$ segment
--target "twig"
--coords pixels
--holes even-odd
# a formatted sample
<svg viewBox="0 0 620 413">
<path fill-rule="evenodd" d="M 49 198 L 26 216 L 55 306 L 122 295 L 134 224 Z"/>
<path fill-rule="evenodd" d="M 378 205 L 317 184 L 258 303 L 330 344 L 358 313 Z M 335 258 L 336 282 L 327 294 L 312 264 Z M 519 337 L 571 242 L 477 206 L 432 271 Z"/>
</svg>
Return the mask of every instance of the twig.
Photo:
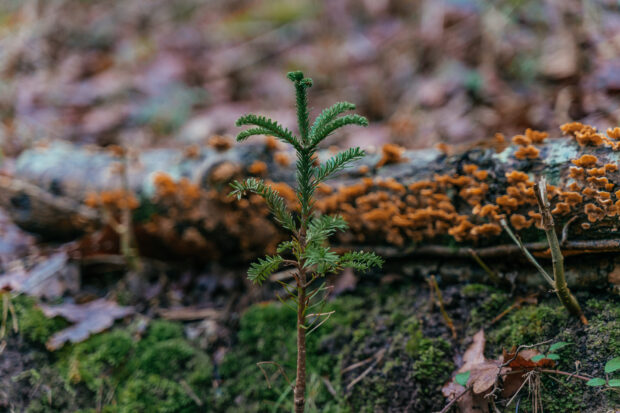
<svg viewBox="0 0 620 413">
<path fill-rule="evenodd" d="M 373 356 L 369 357 L 368 358 L 361 361 L 355 363 L 343 369 L 341 373 L 343 374 L 349 371 L 353 370 L 366 364 L 374 360 L 375 356 L 374 354 Z"/>
<path fill-rule="evenodd" d="M 347 386 L 346 390 L 349 391 L 360 381 L 370 373 L 373 369 L 382 359 L 385 354 L 386 350 L 386 348 L 382 348 L 375 356 L 375 360 L 370 366 L 348 385 Z"/>
<path fill-rule="evenodd" d="M 180 383 L 183 388 L 190 397 L 198 406 L 202 406 L 203 404 L 202 400 L 200 399 L 189 385 L 185 380 L 181 380 Z"/>
<path fill-rule="evenodd" d="M 555 282 L 551 277 L 537 261 L 531 254 L 525 246 L 517 235 L 515 235 L 508 225 L 505 219 L 500 219 L 500 224 L 517 245 L 526 257 L 537 269 L 553 289 L 555 289 Z"/>
<path fill-rule="evenodd" d="M 547 194 L 547 187 L 545 178 L 543 177 L 534 186 L 538 204 L 542 217 L 543 228 L 546 234 L 552 256 L 552 260 L 554 277 L 554 284 L 557 296 L 569 312 L 580 319 L 584 325 L 588 325 L 588 322 L 580 307 L 578 302 L 571 292 L 566 282 L 564 270 L 564 260 L 555 230 L 554 225 L 553 217 L 550 210 Z"/>
<path fill-rule="evenodd" d="M 445 309 L 442 294 L 439 288 L 436 280 L 434 275 L 431 275 L 428 279 L 429 284 L 431 288 L 435 290 L 435 292 L 437 299 L 437 303 L 439 307 L 440 311 L 445 322 L 450 329 L 452 334 L 452 338 L 455 339 L 457 338 L 457 333 L 453 322 L 451 318 Z"/>
<path fill-rule="evenodd" d="M 503 284 L 502 280 L 503 281 L 495 271 L 491 270 L 475 251 L 475 250 L 469 247 L 468 251 L 471 256 L 489 276 L 489 277 L 494 284 L 499 285 Z"/>
<path fill-rule="evenodd" d="M 534 344 L 528 345 L 519 345 L 516 350 L 514 356 L 510 359 L 502 364 L 501 367 L 505 367 L 507 366 L 518 357 L 518 354 L 522 351 L 526 349 L 537 347 L 550 343 L 554 340 L 550 339 Z"/>
<path fill-rule="evenodd" d="M 559 370 L 544 369 L 540 369 L 541 372 L 568 376 L 570 378 L 574 377 L 585 381 L 588 381 L 592 378 L 573 373 L 570 373 Z"/>
<path fill-rule="evenodd" d="M 321 377 L 322 380 L 326 387 L 328 391 L 333 397 L 337 397 L 337 393 L 330 381 L 325 377 Z"/>
<path fill-rule="evenodd" d="M 305 317 L 316 316 L 317 318 L 321 316 L 326 316 L 320 323 L 315 326 L 309 331 L 307 332 L 307 336 L 317 329 L 331 317 L 331 315 L 335 313 L 335 310 L 326 313 L 310 314 Z"/>
<path fill-rule="evenodd" d="M 269 388 L 271 388 L 271 383 L 268 376 L 266 372 L 262 366 L 264 364 L 270 364 L 275 365 L 280 373 L 286 380 L 289 385 L 289 386 L 293 387 L 293 385 L 289 379 L 281 365 L 276 362 L 272 361 L 262 361 L 256 363 L 263 373 L 266 380 Z"/>
<path fill-rule="evenodd" d="M 410 258 L 413 256 L 433 256 L 461 258 L 471 258 L 468 248 L 457 248 L 440 245 L 426 245 L 403 248 L 381 245 L 356 245 L 344 244 L 338 248 L 345 251 L 368 250 L 370 247 L 382 256 L 392 258 Z M 588 240 L 581 240 L 567 241 L 563 244 L 565 256 L 573 255 L 612 252 L 620 252 L 620 238 L 614 238 L 612 239 Z M 495 246 L 474 248 L 474 250 L 481 258 L 494 258 L 512 256 L 516 255 L 522 252 L 519 246 L 514 244 L 504 244 Z M 523 245 L 536 256 L 548 257 L 548 242 L 530 242 Z"/>
<path fill-rule="evenodd" d="M 568 236 L 568 231 L 571 223 L 575 221 L 578 217 L 578 215 L 575 215 L 569 219 L 564 225 L 562 231 L 562 236 L 560 244 L 564 246 L 567 240 Z"/>
<path fill-rule="evenodd" d="M 525 385 L 525 384 L 529 383 L 531 379 L 530 375 L 528 375 L 521 385 L 517 390 L 513 396 L 508 402 L 506 405 L 507 408 L 517 396 Z"/>
<path fill-rule="evenodd" d="M 444 413 L 448 412 L 451 407 L 465 394 L 472 388 L 470 387 L 466 387 L 463 391 L 454 398 L 440 411 L 437 413 Z"/>
<path fill-rule="evenodd" d="M 496 323 L 509 313 L 516 308 L 520 308 L 523 303 L 536 304 L 536 299 L 535 294 L 527 297 L 521 297 L 517 298 L 513 304 L 503 311 L 492 320 L 489 325 L 492 325 Z"/>
</svg>

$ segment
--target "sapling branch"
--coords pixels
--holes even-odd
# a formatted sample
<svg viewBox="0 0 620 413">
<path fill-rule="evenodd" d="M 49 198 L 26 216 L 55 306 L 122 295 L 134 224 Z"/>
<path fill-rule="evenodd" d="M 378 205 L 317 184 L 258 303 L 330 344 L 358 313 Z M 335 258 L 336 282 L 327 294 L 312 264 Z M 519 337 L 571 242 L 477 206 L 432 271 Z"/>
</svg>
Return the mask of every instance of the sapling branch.
<svg viewBox="0 0 620 413">
<path fill-rule="evenodd" d="M 347 225 L 342 217 L 321 216 L 314 213 L 314 193 L 320 183 L 364 156 L 365 152 L 358 148 L 350 148 L 338 154 L 321 166 L 314 165 L 317 146 L 324 138 L 342 126 L 349 125 L 368 126 L 368 121 L 360 115 L 337 116 L 356 107 L 352 103 L 342 102 L 324 110 L 310 127 L 307 97 L 307 89 L 312 86 L 312 81 L 300 72 L 291 72 L 287 76 L 294 84 L 295 88 L 299 137 L 273 120 L 251 114 L 242 116 L 237 122 L 237 126 L 250 125 L 255 127 L 242 132 L 236 137 L 239 142 L 255 135 L 269 134 L 294 147 L 297 156 L 296 171 L 296 195 L 302 210 L 297 214 L 289 210 L 286 203 L 277 191 L 262 181 L 253 178 L 233 182 L 231 195 L 240 198 L 250 192 L 263 197 L 277 222 L 292 233 L 292 239 L 278 245 L 277 254 L 263 258 L 252 264 L 248 272 L 248 278 L 258 284 L 268 279 L 282 266 L 293 267 L 294 286 L 277 279 L 296 308 L 277 295 L 279 300 L 297 313 L 297 371 L 293 387 L 295 412 L 302 413 L 305 408 L 306 366 L 306 336 L 325 323 L 334 312 L 323 312 L 327 296 L 317 300 L 319 293 L 329 289 L 322 285 L 310 291 L 309 286 L 318 278 L 347 267 L 363 271 L 382 265 L 383 260 L 371 252 L 356 252 L 339 255 L 329 247 L 328 238 L 336 232 L 347 230 Z M 309 309 L 320 305 L 320 311 L 307 315 Z M 280 254 L 291 253 L 295 259 L 285 259 Z M 258 364 L 267 379 L 266 372 Z M 277 365 L 283 374 L 283 369 Z"/>
<path fill-rule="evenodd" d="M 555 289 L 555 282 L 547 272 L 538 262 L 532 255 L 525 246 L 522 242 L 520 238 L 511 230 L 507 223 L 505 219 L 501 219 L 500 224 L 520 249 L 528 260 L 536 267 L 539 272 L 552 288 Z"/>
<path fill-rule="evenodd" d="M 585 326 L 588 322 L 581 309 L 576 299 L 570 291 L 566 282 L 564 268 L 564 260 L 555 230 L 553 217 L 550 210 L 547 193 L 547 186 L 544 176 L 534 187 L 538 204 L 542 217 L 542 224 L 548 240 L 551 253 L 556 293 L 562 303 L 568 310 L 573 315 L 579 318 Z"/>
</svg>

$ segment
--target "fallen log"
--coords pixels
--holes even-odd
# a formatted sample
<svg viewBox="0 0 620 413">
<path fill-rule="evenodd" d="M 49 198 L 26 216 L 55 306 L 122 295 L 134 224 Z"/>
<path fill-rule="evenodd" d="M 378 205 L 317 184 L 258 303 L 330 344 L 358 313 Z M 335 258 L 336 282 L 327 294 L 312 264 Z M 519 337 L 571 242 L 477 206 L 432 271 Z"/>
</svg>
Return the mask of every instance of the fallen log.
<svg viewBox="0 0 620 413">
<path fill-rule="evenodd" d="M 620 210 L 619 129 L 610 130 L 607 137 L 588 126 L 575 123 L 562 127 L 568 137 L 548 139 L 546 134 L 529 130 L 515 137 L 511 146 L 496 138 L 493 142 L 456 151 L 433 149 L 406 151 L 391 144 L 372 152 L 354 168 L 343 172 L 330 183 L 320 187 L 317 209 L 325 213 L 342 214 L 352 227 L 335 242 L 346 248 L 368 247 L 391 257 L 437 256 L 468 259 L 471 247 L 484 259 L 494 260 L 520 256 L 518 249 L 503 232 L 497 221 L 504 216 L 535 254 L 545 257 L 547 249 L 533 192 L 534 180 L 544 175 L 549 183 L 548 191 L 565 255 L 614 254 L 620 250 L 617 221 Z M 247 144 L 231 147 L 220 139 L 213 145 L 202 148 L 156 149 L 141 152 L 128 160 L 126 190 L 136 195 L 138 201 L 132 209 L 138 244 L 143 254 L 160 254 L 164 249 L 170 256 L 215 259 L 232 256 L 246 260 L 272 250 L 285 237 L 274 224 L 261 200 L 254 197 L 238 202 L 227 197 L 230 180 L 255 175 L 271 182 L 293 209 L 297 205 L 294 193 L 294 157 L 269 139 L 263 144 Z M 38 233 L 69 235 L 87 231 L 94 225 L 107 223 L 101 208 L 124 209 L 123 181 L 118 173 L 119 160 L 111 152 L 57 142 L 45 148 L 32 149 L 21 154 L 11 175 L 2 177 L 0 202 L 19 226 Z M 333 155 L 334 150 L 321 151 L 317 161 L 323 162 Z"/>
</svg>

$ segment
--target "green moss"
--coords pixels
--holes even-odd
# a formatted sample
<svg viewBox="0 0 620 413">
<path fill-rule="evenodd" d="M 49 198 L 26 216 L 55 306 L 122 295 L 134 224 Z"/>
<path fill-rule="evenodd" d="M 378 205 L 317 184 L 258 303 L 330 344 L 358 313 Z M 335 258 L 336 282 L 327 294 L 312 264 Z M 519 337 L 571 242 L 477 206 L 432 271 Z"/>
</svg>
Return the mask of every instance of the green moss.
<svg viewBox="0 0 620 413">
<path fill-rule="evenodd" d="M 43 346 L 50 337 L 55 333 L 67 327 L 69 323 L 60 317 L 56 317 L 51 319 L 46 317 L 41 310 L 36 307 L 34 299 L 21 295 L 12 299 L 16 314 L 19 327 L 20 333 L 24 338 L 33 344 Z M 0 308 L 3 306 L 0 301 Z"/>
<path fill-rule="evenodd" d="M 172 339 L 183 338 L 183 328 L 181 324 L 165 320 L 154 320 L 149 326 L 147 334 L 141 342 L 141 344 L 145 345 L 149 343 L 153 343 Z"/>
<path fill-rule="evenodd" d="M 78 391 L 86 400 L 81 406 L 84 412 L 97 405 L 103 405 L 103 412 L 113 413 L 134 412 L 202 412 L 211 403 L 213 371 L 211 362 L 207 354 L 196 348 L 183 337 L 182 324 L 163 321 L 156 321 L 151 324 L 144 338 L 140 340 L 130 333 L 131 328 L 118 328 L 92 336 L 84 342 L 67 346 L 54 354 L 57 358 L 55 365 L 64 385 L 60 388 L 49 389 L 56 394 Z M 46 394 L 30 403 L 29 412 L 63 411 L 77 411 L 49 404 Z"/>
<path fill-rule="evenodd" d="M 478 305 L 471 310 L 470 315 L 470 322 L 468 326 L 468 331 L 469 335 L 472 335 L 481 328 L 488 326 L 494 318 L 498 316 L 504 310 L 508 307 L 508 298 L 507 294 L 496 292 L 489 295 Z"/>
<path fill-rule="evenodd" d="M 442 338 L 430 339 L 424 338 L 420 344 L 419 356 L 413 364 L 413 368 L 412 377 L 419 382 L 427 384 L 423 388 L 424 393 L 429 395 L 434 394 L 438 394 L 438 391 L 446 380 L 450 377 L 451 373 L 454 369 L 454 365 L 451 360 L 451 344 Z"/>
<path fill-rule="evenodd" d="M 560 357 L 555 368 L 567 372 L 573 372 L 578 361 L 581 372 L 588 375 L 603 377 L 603 366 L 607 360 L 620 352 L 620 309 L 615 298 L 584 299 L 580 297 L 583 308 L 589 320 L 589 325 L 584 327 L 578 320 L 569 316 L 564 308 L 554 300 L 549 303 L 542 303 L 537 306 L 528 306 L 513 312 L 487 333 L 488 347 L 494 348 L 494 353 L 498 354 L 502 348 L 508 348 L 522 344 L 531 344 L 551 339 L 555 342 L 564 341 L 572 343 L 556 352 Z M 600 392 L 595 388 L 588 387 L 582 380 L 566 380 L 559 376 L 543 374 L 541 378 L 542 382 L 542 401 L 545 411 L 556 413 L 571 411 L 608 411 L 610 407 L 620 405 L 620 399 L 615 392 Z M 525 390 L 522 406 L 524 411 L 532 410 Z M 538 350 L 546 351 L 547 346 Z"/>
<path fill-rule="evenodd" d="M 414 318 L 410 319 L 404 329 L 407 331 L 409 338 L 407 341 L 405 348 L 408 355 L 413 358 L 417 358 L 419 356 L 422 345 L 424 338 L 418 319 Z"/>
<path fill-rule="evenodd" d="M 566 325 L 569 316 L 564 307 L 559 304 L 548 304 L 542 303 L 538 305 L 529 305 L 513 311 L 502 319 L 493 330 L 489 332 L 487 341 L 492 345 L 502 346 L 507 348 L 524 344 L 532 344 L 543 341 L 549 338 L 555 337 L 561 332 L 561 326 Z"/>
<path fill-rule="evenodd" d="M 277 369 L 272 365 L 264 365 L 265 370 L 272 376 L 272 388 L 269 388 L 261 371 L 255 363 L 262 361 L 274 361 L 280 364 L 290 378 L 294 378 L 296 362 L 296 313 L 278 303 L 253 305 L 242 315 L 238 337 L 239 342 L 234 350 L 227 354 L 219 370 L 224 382 L 222 394 L 216 401 L 221 411 L 271 411 L 271 406 L 275 403 L 289 410 L 292 406 L 290 397 L 283 395 L 288 392 L 285 379 L 277 374 Z M 324 324 L 307 337 L 307 372 L 309 379 L 313 374 L 319 377 L 326 375 L 333 380 L 332 385 L 338 387 L 339 381 L 334 373 L 338 371 L 338 359 L 321 351 L 321 343 L 330 336 L 336 326 L 344 327 L 351 321 L 350 316 L 345 309 L 358 304 L 360 300 L 353 300 L 330 304 L 328 311 L 335 310 L 335 314 Z M 307 396 L 310 405 L 314 404 L 322 406 L 320 411 L 330 408 L 331 404 L 337 403 L 325 388 L 324 384 L 320 383 L 321 390 Z"/>
<path fill-rule="evenodd" d="M 167 378 L 175 380 L 180 380 L 184 379 L 193 386 L 200 388 L 208 387 L 212 374 L 212 366 L 210 361 L 206 354 L 189 344 L 186 340 L 177 338 L 159 342 L 144 348 L 139 357 L 137 369 L 147 374 L 154 375 L 160 375 Z M 200 393 L 206 395 L 204 391 Z"/>
<path fill-rule="evenodd" d="M 66 378 L 72 383 L 84 383 L 88 389 L 94 392 L 100 391 L 102 387 L 113 388 L 128 374 L 125 367 L 133 353 L 135 344 L 131 336 L 125 331 L 115 330 L 94 336 L 83 342 L 70 347 L 65 351 L 66 356 L 60 363 L 60 367 Z"/>
<path fill-rule="evenodd" d="M 200 407 L 191 397 L 188 392 L 182 385 L 177 382 L 158 375 L 146 374 L 138 374 L 129 381 L 120 391 L 118 399 L 119 404 L 118 409 L 118 413 L 195 413 L 204 411 L 204 406 Z"/>
<path fill-rule="evenodd" d="M 473 283 L 475 284 L 469 284 L 464 286 L 461 290 L 461 294 L 466 297 L 471 298 L 477 297 L 482 295 L 486 295 L 494 289 L 488 285 Z"/>
</svg>

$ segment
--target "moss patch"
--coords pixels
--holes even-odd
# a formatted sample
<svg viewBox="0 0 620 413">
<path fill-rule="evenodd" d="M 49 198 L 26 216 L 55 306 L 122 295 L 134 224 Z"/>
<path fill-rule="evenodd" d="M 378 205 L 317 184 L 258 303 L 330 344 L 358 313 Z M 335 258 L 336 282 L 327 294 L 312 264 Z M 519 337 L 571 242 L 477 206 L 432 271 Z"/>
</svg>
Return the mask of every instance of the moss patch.
<svg viewBox="0 0 620 413">
<path fill-rule="evenodd" d="M 12 299 L 16 314 L 20 332 L 26 340 L 38 346 L 44 346 L 46 341 L 55 333 L 67 327 L 70 323 L 59 317 L 50 319 L 45 316 L 40 309 L 36 307 L 34 299 L 23 295 L 20 295 Z M 0 301 L 0 308 L 2 308 L 2 304 Z"/>
<path fill-rule="evenodd" d="M 389 408 L 401 411 L 426 411 L 444 402 L 439 390 L 454 368 L 452 361 L 452 346 L 446 339 L 449 333 L 433 314 L 419 319 L 414 315 L 427 303 L 415 297 L 419 292 L 414 288 L 371 288 L 360 288 L 357 295 L 338 297 L 329 304 L 329 311 L 336 310 L 334 316 L 309 337 L 307 348 L 308 358 L 308 389 L 309 411 L 360 412 L 382 411 Z M 237 343 L 219 368 L 222 378 L 222 393 L 217 405 L 219 410 L 228 412 L 290 410 L 292 396 L 284 379 L 276 376 L 274 366 L 265 367 L 274 380 L 270 390 L 256 363 L 271 360 L 279 362 L 291 378 L 295 374 L 295 313 L 283 306 L 276 304 L 258 304 L 247 310 L 241 319 Z M 371 370 L 363 379 L 351 385 L 363 371 L 372 366 Z M 360 366 L 343 372 L 343 369 L 363 361 Z M 332 396 L 326 385 L 327 381 L 335 391 L 336 396 Z"/>
<path fill-rule="evenodd" d="M 582 294 L 579 299 L 590 324 L 585 327 L 576 319 L 569 316 L 564 308 L 555 297 L 551 297 L 535 306 L 529 305 L 514 311 L 487 332 L 488 348 L 492 356 L 500 355 L 502 348 L 508 348 L 522 344 L 532 344 L 548 340 L 555 342 L 562 341 L 571 343 L 557 352 L 560 357 L 555 368 L 567 372 L 575 372 L 575 362 L 579 362 L 581 374 L 604 377 L 603 368 L 606 361 L 620 353 L 620 306 L 615 296 L 600 296 L 590 299 L 586 294 Z M 545 411 L 556 413 L 574 411 L 593 412 L 606 411 L 620 405 L 620 398 L 617 393 L 609 392 L 600 393 L 598 389 L 586 386 L 582 380 L 567 380 L 562 376 L 543 374 L 541 379 L 542 383 L 542 400 Z M 523 411 L 531 411 L 527 391 L 523 393 Z M 547 348 L 543 346 L 540 350 L 544 352 Z"/>
<path fill-rule="evenodd" d="M 579 299 L 591 325 L 585 327 L 568 315 L 552 294 L 541 296 L 538 306 L 527 305 L 512 311 L 492 326 L 489 322 L 515 300 L 506 293 L 484 285 L 442 287 L 447 312 L 454 318 L 460 340 L 453 342 L 438 309 L 429 307 L 427 287 L 412 283 L 380 287 L 370 282 L 357 287 L 355 294 L 337 297 L 323 310 L 336 312 L 331 319 L 308 337 L 307 412 L 438 411 L 446 404 L 440 389 L 456 367 L 453 361 L 467 349 L 472 332 L 484 327 L 487 340 L 486 356 L 490 358 L 498 357 L 504 348 L 552 339 L 572 344 L 559 350 L 558 370 L 573 372 L 575 360 L 581 363 L 581 373 L 602 377 L 605 361 L 620 354 L 620 307 L 615 296 L 579 294 Z M 13 383 L 25 387 L 29 405 L 16 411 L 39 412 L 94 412 L 99 403 L 105 413 L 138 412 L 256 412 L 291 411 L 292 391 L 273 366 L 264 366 L 273 385 L 270 389 L 256 363 L 271 360 L 280 363 L 290 378 L 295 378 L 295 313 L 283 305 L 272 303 L 255 304 L 243 313 L 232 343 L 222 361 L 214 366 L 206 353 L 184 338 L 183 327 L 179 322 L 153 321 L 141 336 L 132 325 L 121 326 L 51 354 L 44 351 L 42 345 L 54 333 L 67 324 L 61 319 L 48 320 L 35 308 L 33 300 L 22 297 L 15 300 L 24 342 L 30 343 L 35 361 Z M 544 411 L 557 413 L 571 411 L 595 412 L 608 410 L 620 404 L 618 396 L 608 392 L 600 393 L 579 381 L 566 381 L 565 377 L 542 375 Z M 520 411 L 531 411 L 524 390 Z M 40 389 L 32 396 L 28 393 L 31 388 Z M 366 369 L 371 369 L 361 380 L 357 380 Z"/>
<path fill-rule="evenodd" d="M 130 333 L 131 328 L 119 327 L 91 337 L 84 342 L 68 346 L 52 354 L 51 367 L 44 367 L 43 373 L 33 370 L 23 377 L 18 377 L 17 381 L 28 381 L 32 387 L 48 389 L 37 392 L 28 405 L 26 412 L 94 412 L 95 406 L 103 406 L 101 411 L 109 413 L 149 412 L 166 413 L 170 412 L 193 413 L 203 412 L 211 402 L 212 393 L 213 367 L 208 355 L 184 338 L 182 324 L 163 321 L 153 321 L 142 338 Z M 29 299 L 21 299 L 16 309 L 22 322 L 22 333 L 24 338 L 37 345 L 44 343 L 51 334 L 67 324 L 61 320 L 48 320 L 33 306 L 34 302 Z"/>
</svg>

